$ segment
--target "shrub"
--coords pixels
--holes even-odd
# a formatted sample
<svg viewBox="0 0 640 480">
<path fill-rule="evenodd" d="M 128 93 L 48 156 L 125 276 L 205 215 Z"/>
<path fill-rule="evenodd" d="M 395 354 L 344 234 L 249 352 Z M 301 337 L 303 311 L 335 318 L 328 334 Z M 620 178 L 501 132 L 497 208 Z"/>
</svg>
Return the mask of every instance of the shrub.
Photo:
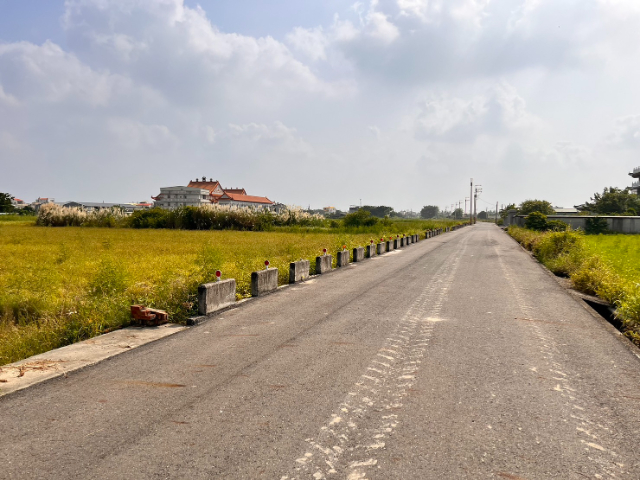
<svg viewBox="0 0 640 480">
<path fill-rule="evenodd" d="M 568 276 L 575 272 L 582 264 L 585 260 L 587 256 L 582 236 L 579 232 L 571 231 L 553 232 L 543 235 L 533 248 L 533 254 L 553 272 L 559 275 Z"/>
<path fill-rule="evenodd" d="M 608 224 L 605 218 L 599 217 L 592 217 L 586 219 L 585 232 L 588 234 L 600 234 L 608 232 Z"/>
<path fill-rule="evenodd" d="M 521 203 L 518 209 L 520 215 L 527 215 L 534 212 L 539 212 L 549 216 L 555 212 L 550 202 L 542 200 L 526 200 Z"/>
<path fill-rule="evenodd" d="M 566 231 L 569 229 L 569 225 L 566 223 L 559 220 L 549 220 L 551 221 L 547 221 L 546 230 L 560 232 Z"/>
<path fill-rule="evenodd" d="M 80 226 L 115 227 L 122 223 L 125 219 L 125 215 L 121 209 L 117 207 L 106 209 L 95 210 L 88 212 L 80 208 L 70 207 L 64 207 L 56 204 L 50 203 L 41 206 L 38 212 L 38 216 L 35 223 L 40 226 Z"/>
<path fill-rule="evenodd" d="M 154 208 L 146 210 L 140 210 L 133 213 L 128 219 L 128 225 L 134 228 L 167 228 L 169 212 L 170 211 L 158 208 Z"/>
<path fill-rule="evenodd" d="M 545 214 L 538 212 L 532 212 L 526 217 L 525 222 L 525 226 L 527 229 L 539 231 L 545 231 L 547 228 L 547 218 Z"/>
<path fill-rule="evenodd" d="M 348 214 L 344 217 L 343 222 L 344 226 L 348 227 L 372 226 L 379 222 L 378 218 L 372 216 L 370 212 L 363 209 L 359 209 L 358 211 Z"/>
</svg>

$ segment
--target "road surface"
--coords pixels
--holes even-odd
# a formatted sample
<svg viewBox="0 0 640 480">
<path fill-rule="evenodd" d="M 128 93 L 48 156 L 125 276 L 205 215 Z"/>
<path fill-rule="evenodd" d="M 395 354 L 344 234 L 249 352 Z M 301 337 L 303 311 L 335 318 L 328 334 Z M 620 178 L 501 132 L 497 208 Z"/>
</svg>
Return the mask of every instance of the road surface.
<svg viewBox="0 0 640 480">
<path fill-rule="evenodd" d="M 640 479 L 640 360 L 602 321 L 586 310 L 508 236 L 491 224 L 479 224 L 414 245 L 280 291 L 224 313 L 206 323 L 86 369 L 0 399 L 0 478 L 85 478 L 98 479 L 195 478 L 298 479 L 576 479 L 615 478 Z"/>
</svg>

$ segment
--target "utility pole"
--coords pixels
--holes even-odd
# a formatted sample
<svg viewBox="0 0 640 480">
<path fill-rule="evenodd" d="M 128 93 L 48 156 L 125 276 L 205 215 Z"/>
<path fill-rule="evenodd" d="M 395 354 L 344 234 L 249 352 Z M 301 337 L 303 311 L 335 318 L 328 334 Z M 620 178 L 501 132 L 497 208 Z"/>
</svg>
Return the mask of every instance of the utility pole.
<svg viewBox="0 0 640 480">
<path fill-rule="evenodd" d="M 471 178 L 470 183 L 470 192 L 469 203 L 470 201 L 469 210 L 470 224 L 473 224 L 474 222 L 472 214 L 473 210 L 473 178 Z"/>
<path fill-rule="evenodd" d="M 498 222 L 498 202 L 496 202 L 495 220 L 496 225 Z"/>
<path fill-rule="evenodd" d="M 482 193 L 481 185 L 477 184 L 475 189 L 474 204 L 474 222 L 472 223 L 476 223 L 477 221 L 477 201 L 478 193 Z"/>
<path fill-rule="evenodd" d="M 464 213 L 466 216 L 467 212 L 467 205 L 469 198 L 470 197 L 465 197 L 465 206 Z"/>
</svg>

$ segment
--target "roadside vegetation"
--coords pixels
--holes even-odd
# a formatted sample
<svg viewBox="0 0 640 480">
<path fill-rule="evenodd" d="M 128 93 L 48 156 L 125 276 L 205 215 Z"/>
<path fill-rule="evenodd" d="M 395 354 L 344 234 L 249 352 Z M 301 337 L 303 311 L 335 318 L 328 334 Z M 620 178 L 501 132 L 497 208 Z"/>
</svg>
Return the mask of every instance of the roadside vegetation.
<svg viewBox="0 0 640 480">
<path fill-rule="evenodd" d="M 289 263 L 304 257 L 311 260 L 311 268 L 324 247 L 333 255 L 344 245 L 349 249 L 396 235 L 422 233 L 428 229 L 455 225 L 461 222 L 448 221 L 379 219 L 373 223 L 361 214 L 350 223 L 343 220 L 322 221 L 322 226 L 271 226 L 269 231 L 190 230 L 147 228 L 96 228 L 74 227 L 56 228 L 36 226 L 33 217 L 0 216 L 0 365 L 94 336 L 129 324 L 129 305 L 139 303 L 168 311 L 171 321 L 180 323 L 197 313 L 197 285 L 215 280 L 215 270 L 221 270 L 224 278 L 237 279 L 239 297 L 250 295 L 250 273 L 263 268 L 265 259 L 279 269 L 279 284 L 287 284 Z"/>
<path fill-rule="evenodd" d="M 533 253 L 535 257 L 555 274 L 570 278 L 573 285 L 577 290 L 590 295 L 596 295 L 616 307 L 617 316 L 622 322 L 624 335 L 640 346 L 640 284 L 638 280 L 640 272 L 640 237 L 628 235 L 588 235 L 580 231 L 565 230 L 556 232 L 551 229 L 536 230 L 509 226 L 508 233 L 518 242 Z"/>
</svg>

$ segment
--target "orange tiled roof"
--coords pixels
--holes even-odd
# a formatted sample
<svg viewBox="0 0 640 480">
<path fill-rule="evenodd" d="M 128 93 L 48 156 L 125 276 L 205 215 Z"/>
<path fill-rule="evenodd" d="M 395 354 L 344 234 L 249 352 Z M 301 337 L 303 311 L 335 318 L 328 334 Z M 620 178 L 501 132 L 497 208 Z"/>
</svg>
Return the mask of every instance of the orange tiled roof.
<svg viewBox="0 0 640 480">
<path fill-rule="evenodd" d="M 243 188 L 233 188 L 229 189 L 224 189 L 224 192 L 227 193 L 238 194 L 243 195 L 247 195 L 247 193 L 245 189 Z"/>
<path fill-rule="evenodd" d="M 221 200 L 225 200 L 227 199 L 240 202 L 254 203 L 265 204 L 271 204 L 275 203 L 265 197 L 254 196 L 230 193 L 226 191 L 224 195 L 222 196 Z"/>
<path fill-rule="evenodd" d="M 212 195 L 214 190 L 218 187 L 222 188 L 218 181 L 190 181 L 187 187 L 192 187 L 196 188 L 207 189 Z M 216 197 L 222 194 L 215 194 Z"/>
</svg>

